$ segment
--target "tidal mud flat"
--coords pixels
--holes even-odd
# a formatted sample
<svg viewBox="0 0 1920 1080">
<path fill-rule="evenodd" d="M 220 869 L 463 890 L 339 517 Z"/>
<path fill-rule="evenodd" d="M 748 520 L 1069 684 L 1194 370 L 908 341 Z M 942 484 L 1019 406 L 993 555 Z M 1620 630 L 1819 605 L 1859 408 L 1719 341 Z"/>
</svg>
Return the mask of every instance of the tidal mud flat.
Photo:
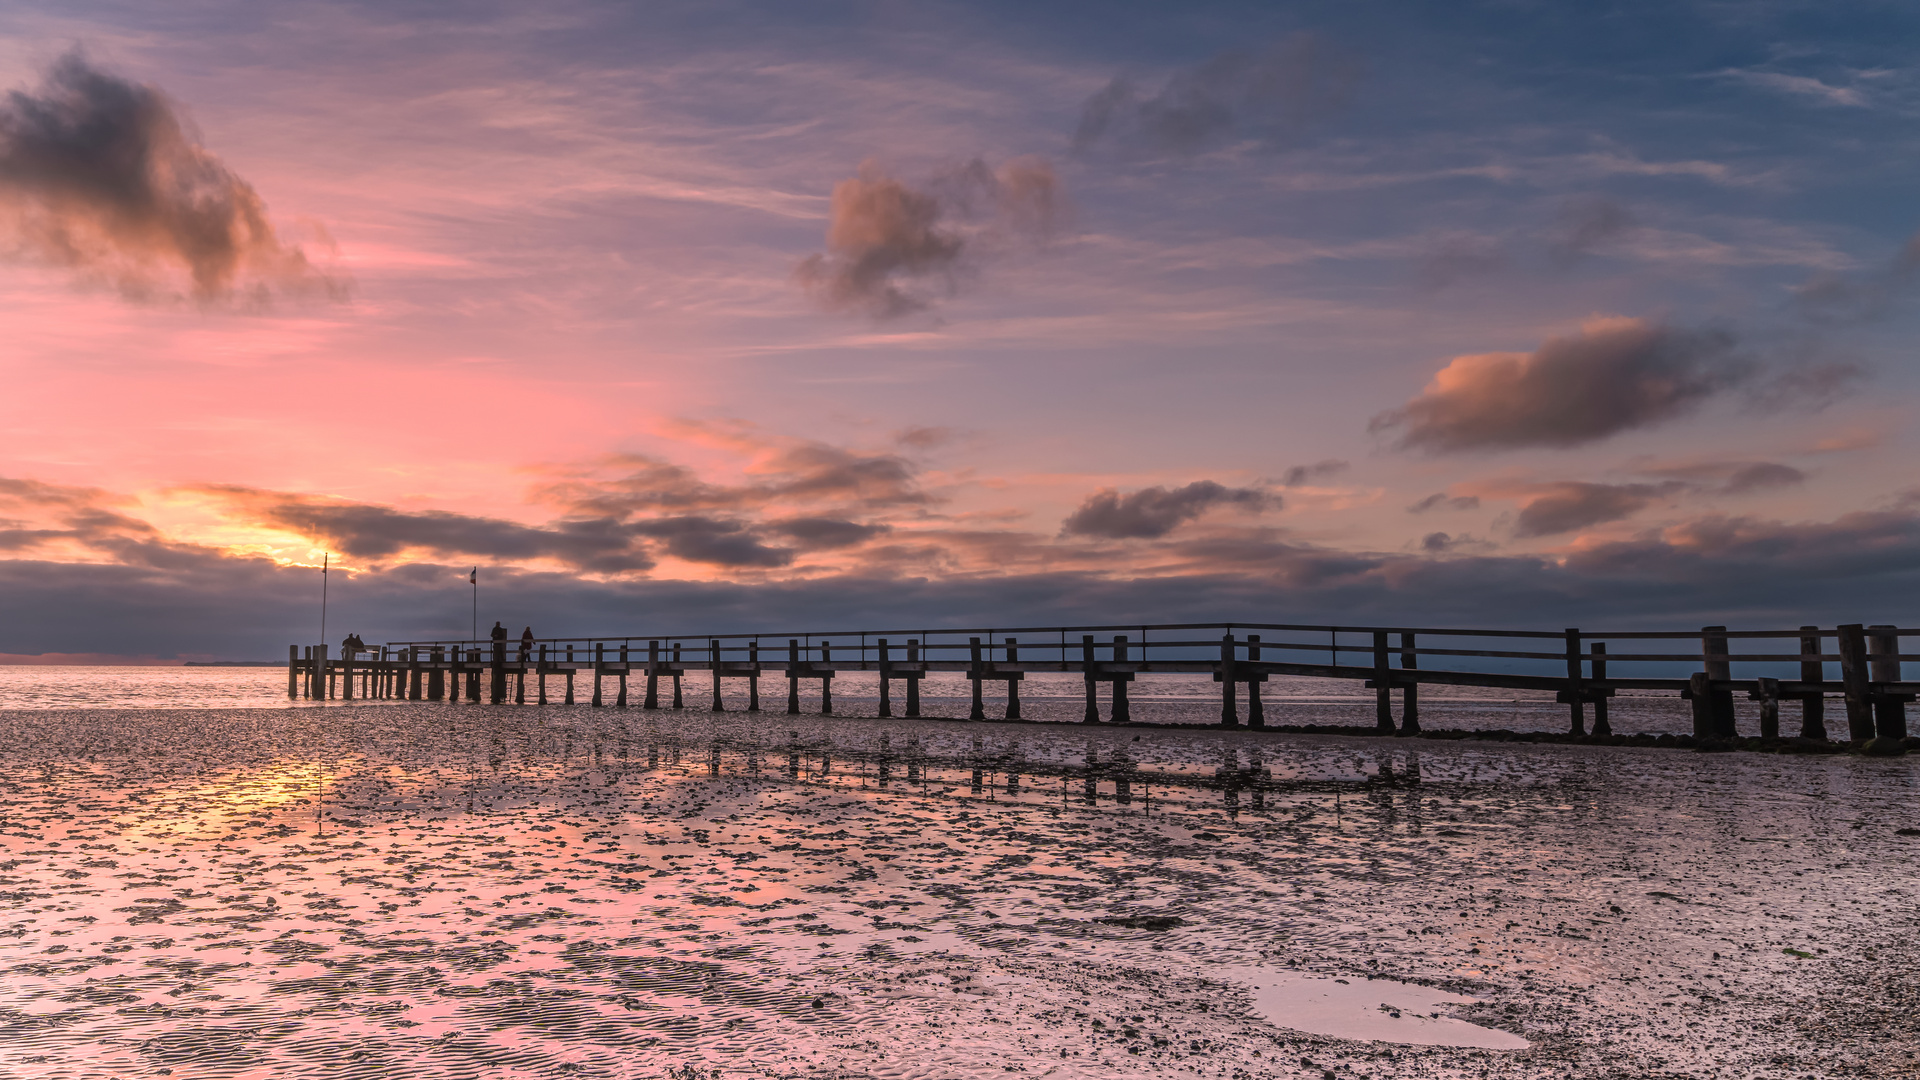
<svg viewBox="0 0 1920 1080">
<path fill-rule="evenodd" d="M 1365 739 L 1240 732 L 605 710 L 376 705 L 317 709 L 42 710 L 0 713 L 0 1075 L 57 1077 L 1046 1076 L 1396 1077 L 1903 1076 L 1920 1070 L 1916 765 L 1908 759 L 1705 754 L 1631 748 Z"/>
</svg>

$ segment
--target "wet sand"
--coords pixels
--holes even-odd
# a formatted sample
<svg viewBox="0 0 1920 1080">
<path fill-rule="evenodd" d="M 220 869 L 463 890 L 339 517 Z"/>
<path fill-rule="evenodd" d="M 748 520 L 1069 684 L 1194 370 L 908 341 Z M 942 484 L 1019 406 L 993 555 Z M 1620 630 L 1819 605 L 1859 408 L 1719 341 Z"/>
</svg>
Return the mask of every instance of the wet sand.
<svg viewBox="0 0 1920 1080">
<path fill-rule="evenodd" d="M 1050 1076 L 1392 1077 L 1903 1076 L 1920 1069 L 1915 939 L 1920 817 L 1913 761 L 1219 732 L 615 710 L 373 705 L 306 709 L 51 710 L 0 713 L 0 1074 L 49 1077 Z M 1415 986 L 1436 990 L 1424 1027 L 1492 1028 L 1526 1050 L 1408 1044 L 1311 1034 L 1289 1026 L 1290 985 L 1356 994 L 1375 979 L 1375 1035 L 1412 1030 Z"/>
</svg>

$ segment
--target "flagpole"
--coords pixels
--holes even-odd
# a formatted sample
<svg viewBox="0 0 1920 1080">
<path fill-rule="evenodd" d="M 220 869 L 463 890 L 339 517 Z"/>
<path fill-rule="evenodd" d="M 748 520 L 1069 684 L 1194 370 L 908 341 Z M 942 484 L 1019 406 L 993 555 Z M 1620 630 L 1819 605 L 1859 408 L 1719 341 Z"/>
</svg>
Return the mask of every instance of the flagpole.
<svg viewBox="0 0 1920 1080">
<path fill-rule="evenodd" d="M 473 608 L 471 634 L 473 639 L 477 641 L 477 566 L 470 572 L 470 583 L 472 587 L 473 603 Z"/>
<path fill-rule="evenodd" d="M 323 600 L 320 633 L 320 641 L 323 645 L 326 641 L 327 588 L 328 578 L 328 566 L 330 562 L 330 553 L 323 553 Z"/>
</svg>

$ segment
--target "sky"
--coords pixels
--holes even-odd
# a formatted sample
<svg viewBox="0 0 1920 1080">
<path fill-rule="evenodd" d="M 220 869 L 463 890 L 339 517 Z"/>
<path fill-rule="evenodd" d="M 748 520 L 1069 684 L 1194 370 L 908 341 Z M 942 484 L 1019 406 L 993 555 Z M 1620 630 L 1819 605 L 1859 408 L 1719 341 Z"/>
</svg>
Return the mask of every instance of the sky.
<svg viewBox="0 0 1920 1080">
<path fill-rule="evenodd" d="M 1918 10 L 1899 3 L 853 3 L 785 4 L 21 3 L 0 8 L 0 659 L 15 662 L 271 658 L 319 638 L 320 563 L 328 561 L 328 636 L 388 640 L 465 635 L 478 566 L 480 618 L 555 636 L 1224 619 L 1532 628 L 1910 623 L 1920 568 L 1914 334 L 1920 323 Z"/>
</svg>

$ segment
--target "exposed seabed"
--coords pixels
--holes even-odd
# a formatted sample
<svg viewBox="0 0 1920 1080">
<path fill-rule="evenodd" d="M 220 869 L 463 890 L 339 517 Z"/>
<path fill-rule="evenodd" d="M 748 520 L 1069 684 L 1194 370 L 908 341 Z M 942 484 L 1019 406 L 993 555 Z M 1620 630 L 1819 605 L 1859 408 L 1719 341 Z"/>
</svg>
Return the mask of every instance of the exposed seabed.
<svg viewBox="0 0 1920 1080">
<path fill-rule="evenodd" d="M 0 1074 L 63 1077 L 1031 1076 L 1520 1077 L 1902 1075 L 1917 1068 L 1915 856 L 1920 854 L 1913 760 L 1679 753 L 1649 749 L 686 712 L 424 705 L 329 708 L 0 712 Z"/>
</svg>

